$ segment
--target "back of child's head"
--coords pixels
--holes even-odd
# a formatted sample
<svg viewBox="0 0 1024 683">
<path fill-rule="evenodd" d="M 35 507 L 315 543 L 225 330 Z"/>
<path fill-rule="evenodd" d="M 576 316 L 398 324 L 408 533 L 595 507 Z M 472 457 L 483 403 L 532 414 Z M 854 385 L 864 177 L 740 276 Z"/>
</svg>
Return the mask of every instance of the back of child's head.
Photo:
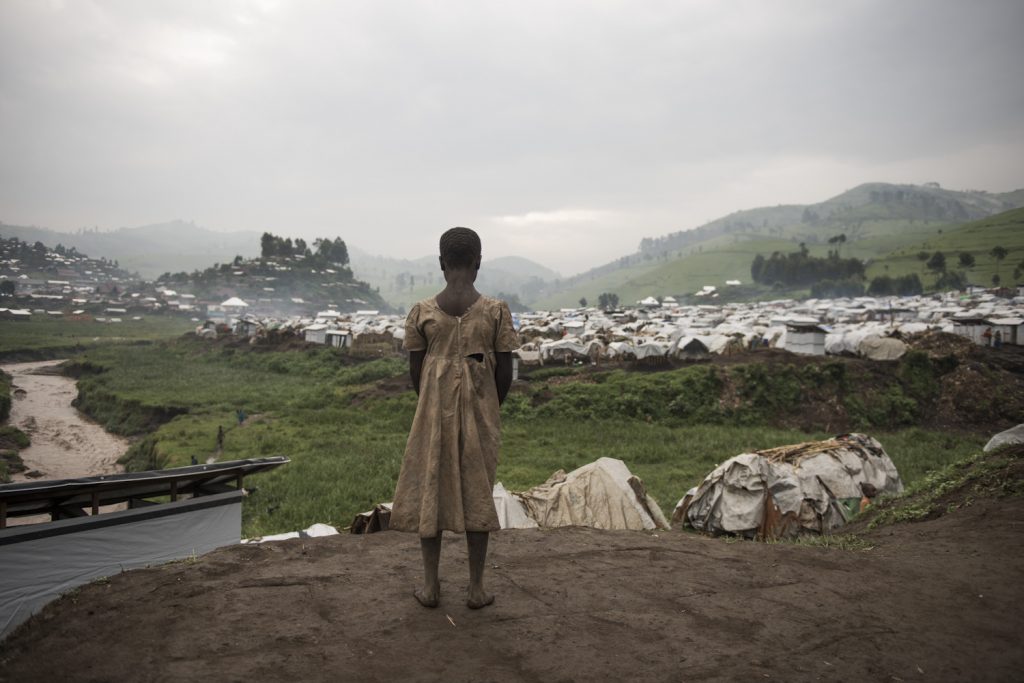
<svg viewBox="0 0 1024 683">
<path fill-rule="evenodd" d="M 446 231 L 440 238 L 440 256 L 446 265 L 453 268 L 469 268 L 476 265 L 481 256 L 482 248 L 480 239 L 476 232 L 468 228 L 462 227 L 455 227 Z"/>
</svg>

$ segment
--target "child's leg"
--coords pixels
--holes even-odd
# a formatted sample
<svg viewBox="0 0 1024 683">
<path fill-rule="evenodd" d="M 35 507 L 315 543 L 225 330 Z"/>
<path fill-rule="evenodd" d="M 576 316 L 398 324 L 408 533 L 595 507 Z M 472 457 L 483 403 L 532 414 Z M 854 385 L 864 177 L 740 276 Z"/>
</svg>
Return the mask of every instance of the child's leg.
<svg viewBox="0 0 1024 683">
<path fill-rule="evenodd" d="M 424 587 L 414 591 L 414 596 L 424 607 L 435 607 L 439 604 L 440 590 L 438 575 L 438 570 L 441 548 L 442 533 L 439 531 L 435 537 L 429 538 L 421 538 L 421 550 L 424 568 Z"/>
<path fill-rule="evenodd" d="M 475 609 L 483 607 L 493 603 L 495 597 L 484 590 L 483 580 L 489 536 L 489 532 L 466 532 L 469 558 L 470 583 L 468 593 L 467 605 L 471 608 Z"/>
</svg>

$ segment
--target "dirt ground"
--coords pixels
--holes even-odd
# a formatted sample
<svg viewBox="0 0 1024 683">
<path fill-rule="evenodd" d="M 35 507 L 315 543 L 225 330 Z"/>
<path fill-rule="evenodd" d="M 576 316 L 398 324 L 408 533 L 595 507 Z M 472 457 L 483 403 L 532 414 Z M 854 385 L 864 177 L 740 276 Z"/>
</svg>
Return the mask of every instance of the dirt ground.
<svg viewBox="0 0 1024 683">
<path fill-rule="evenodd" d="M 601 680 L 675 681 L 768 679 L 794 681 L 1018 680 L 1024 661 L 1024 498 L 987 499 L 928 522 L 903 524 L 864 534 L 872 549 L 854 550 L 711 539 L 679 531 L 646 533 L 570 528 L 545 531 L 504 531 L 492 535 L 487 582 L 498 598 L 493 606 L 474 612 L 462 601 L 466 576 L 464 543 L 453 535 L 445 541 L 442 563 L 442 606 L 436 610 L 422 609 L 410 594 L 419 570 L 418 544 L 413 536 L 392 532 L 230 547 L 194 560 L 124 573 L 86 586 L 49 606 L 0 645 L 0 681 L 385 681 L 406 680 L 567 682 Z"/>
</svg>

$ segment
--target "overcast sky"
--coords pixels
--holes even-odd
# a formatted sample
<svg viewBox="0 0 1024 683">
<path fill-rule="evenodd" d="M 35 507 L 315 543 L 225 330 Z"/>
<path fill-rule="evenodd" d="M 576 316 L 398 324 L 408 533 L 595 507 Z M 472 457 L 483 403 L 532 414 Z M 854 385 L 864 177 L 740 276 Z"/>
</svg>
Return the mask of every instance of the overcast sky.
<svg viewBox="0 0 1024 683">
<path fill-rule="evenodd" d="M 1004 191 L 1024 186 L 1024 2 L 910 0 L 697 2 L 669 1 L 363 2 L 1 0 L 0 5 L 0 221 L 69 230 L 91 225 L 110 229 L 182 218 L 216 230 L 252 229 L 302 237 L 335 236 L 370 252 L 410 258 L 435 253 L 438 234 L 456 224 L 480 231 L 486 258 L 517 253 L 569 275 L 634 250 L 641 238 L 686 229 L 741 208 L 822 200 L 866 181 L 939 182 L 946 188 Z"/>
</svg>

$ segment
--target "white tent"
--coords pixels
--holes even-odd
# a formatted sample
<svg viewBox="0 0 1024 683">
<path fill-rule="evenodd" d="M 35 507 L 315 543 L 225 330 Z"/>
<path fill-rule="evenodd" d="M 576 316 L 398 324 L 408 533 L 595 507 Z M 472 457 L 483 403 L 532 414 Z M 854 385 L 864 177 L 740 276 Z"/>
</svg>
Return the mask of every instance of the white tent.
<svg viewBox="0 0 1024 683">
<path fill-rule="evenodd" d="M 220 304 L 223 307 L 248 307 L 248 304 L 239 298 L 237 297 L 232 297 L 225 301 Z"/>
<path fill-rule="evenodd" d="M 583 526 L 605 529 L 651 530 L 657 528 L 668 528 L 668 524 L 656 502 L 648 496 L 641 480 L 633 476 L 622 460 L 602 457 L 567 474 L 561 470 L 554 473 L 544 484 L 518 494 L 529 516 L 542 527 Z"/>
</svg>

